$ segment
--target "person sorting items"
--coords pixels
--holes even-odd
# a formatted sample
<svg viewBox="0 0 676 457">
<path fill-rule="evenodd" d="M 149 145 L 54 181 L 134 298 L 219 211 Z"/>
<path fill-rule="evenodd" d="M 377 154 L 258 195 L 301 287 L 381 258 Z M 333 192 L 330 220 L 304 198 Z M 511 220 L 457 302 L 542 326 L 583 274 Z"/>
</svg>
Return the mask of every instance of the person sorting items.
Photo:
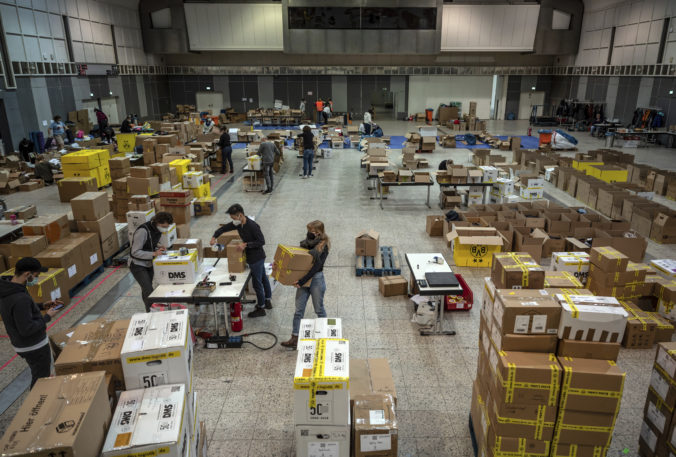
<svg viewBox="0 0 676 457">
<path fill-rule="evenodd" d="M 225 212 L 232 218 L 232 222 L 225 224 L 215 231 L 210 241 L 211 246 L 217 245 L 217 238 L 222 234 L 236 229 L 243 243 L 239 244 L 239 249 L 244 250 L 246 258 L 246 262 L 250 269 L 254 288 L 257 298 L 257 305 L 254 311 L 248 312 L 248 317 L 253 318 L 267 315 L 265 309 L 272 309 L 271 296 L 271 289 L 268 277 L 265 270 L 265 252 L 263 248 L 265 244 L 265 239 L 259 225 L 254 221 L 245 215 L 243 208 L 240 204 L 234 204 Z"/>
<path fill-rule="evenodd" d="M 24 257 L 17 261 L 14 271 L 14 275 L 9 279 L 0 280 L 0 313 L 12 346 L 18 355 L 22 357 L 28 363 L 31 373 L 31 389 L 39 378 L 45 378 L 51 376 L 52 355 L 46 331 L 46 325 L 59 311 L 63 304 L 61 300 L 56 300 L 37 305 L 28 292 L 27 286 L 37 285 L 39 274 L 48 271 L 37 259 L 30 257 Z M 41 310 L 45 310 L 46 314 L 42 315 Z"/>
<path fill-rule="evenodd" d="M 313 264 L 308 273 L 297 281 L 294 285 L 297 289 L 295 301 L 296 308 L 293 320 L 292 336 L 288 341 L 280 343 L 282 346 L 295 349 L 297 346 L 301 320 L 304 315 L 308 299 L 311 295 L 314 309 L 318 317 L 328 317 L 324 307 L 324 296 L 326 289 L 326 285 L 323 273 L 323 268 L 330 249 L 330 240 L 325 231 L 323 222 L 317 220 L 307 224 L 307 230 L 306 239 L 300 242 L 302 248 L 308 249 L 313 258 Z M 310 286 L 306 285 L 310 280 Z"/>
<path fill-rule="evenodd" d="M 164 212 L 159 212 L 150 221 L 143 224 L 134 231 L 130 250 L 129 267 L 130 271 L 135 279 L 140 285 L 142 298 L 145 306 L 146 312 L 150 312 L 152 302 L 149 297 L 153 290 L 153 284 L 154 272 L 152 260 L 156 257 L 162 255 L 166 252 L 166 247 L 160 245 L 160 239 L 163 233 L 167 231 L 169 227 L 173 222 L 173 217 L 170 213 Z"/>
</svg>

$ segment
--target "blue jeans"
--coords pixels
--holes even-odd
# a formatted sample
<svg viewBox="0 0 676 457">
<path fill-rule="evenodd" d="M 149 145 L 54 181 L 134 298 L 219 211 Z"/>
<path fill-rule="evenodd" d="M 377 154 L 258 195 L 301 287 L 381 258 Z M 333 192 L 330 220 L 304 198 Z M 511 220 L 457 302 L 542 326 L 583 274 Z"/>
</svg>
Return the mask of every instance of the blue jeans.
<svg viewBox="0 0 676 457">
<path fill-rule="evenodd" d="M 303 175 L 307 176 L 312 175 L 314 154 L 314 150 L 310 149 L 305 149 L 303 155 Z"/>
<path fill-rule="evenodd" d="M 251 270 L 253 285 L 257 298 L 257 308 L 265 308 L 265 301 L 271 299 L 271 289 L 269 281 L 265 271 L 265 259 L 260 259 L 262 260 L 248 265 Z"/>
<path fill-rule="evenodd" d="M 298 336 L 299 332 L 300 322 L 305 313 L 306 305 L 309 297 L 312 296 L 313 307 L 318 317 L 328 317 L 324 308 L 324 295 L 326 290 L 326 286 L 323 272 L 319 272 L 314 275 L 311 281 L 310 287 L 302 287 L 297 289 L 295 301 L 296 303 L 296 309 L 293 320 L 293 326 L 292 335 Z"/>
</svg>

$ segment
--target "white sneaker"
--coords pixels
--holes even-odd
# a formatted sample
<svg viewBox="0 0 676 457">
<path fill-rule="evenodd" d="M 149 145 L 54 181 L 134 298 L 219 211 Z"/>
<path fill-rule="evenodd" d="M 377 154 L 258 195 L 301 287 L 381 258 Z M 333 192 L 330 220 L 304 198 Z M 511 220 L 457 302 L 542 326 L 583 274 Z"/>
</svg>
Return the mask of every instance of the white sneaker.
<svg viewBox="0 0 676 457">
<path fill-rule="evenodd" d="M 309 177 L 307 175 L 303 175 L 302 179 L 306 179 Z"/>
<path fill-rule="evenodd" d="M 311 174 L 307 177 L 312 177 L 315 176 Z"/>
</svg>

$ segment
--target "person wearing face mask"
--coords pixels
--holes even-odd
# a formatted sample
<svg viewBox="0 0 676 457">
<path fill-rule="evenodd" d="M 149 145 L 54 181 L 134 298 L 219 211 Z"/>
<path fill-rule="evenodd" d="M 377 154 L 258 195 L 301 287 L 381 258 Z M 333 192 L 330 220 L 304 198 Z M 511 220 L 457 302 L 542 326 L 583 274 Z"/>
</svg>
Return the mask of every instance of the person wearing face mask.
<svg viewBox="0 0 676 457">
<path fill-rule="evenodd" d="M 311 295 L 314 309 L 318 317 L 327 317 L 324 307 L 324 296 L 326 289 L 326 285 L 323 273 L 323 267 L 329 252 L 330 246 L 330 240 L 325 231 L 323 222 L 317 220 L 307 224 L 307 230 L 306 239 L 300 242 L 300 246 L 309 250 L 314 259 L 313 264 L 309 272 L 294 284 L 297 289 L 295 301 L 296 309 L 293 319 L 292 337 L 287 341 L 281 343 L 282 346 L 296 349 L 297 346 L 300 322 L 304 315 L 308 299 Z M 309 287 L 304 285 L 311 280 Z"/>
<path fill-rule="evenodd" d="M 52 356 L 46 332 L 46 324 L 58 313 L 58 309 L 63 306 L 63 302 L 59 300 L 52 301 L 41 304 L 36 304 L 28 292 L 26 286 L 36 285 L 39 274 L 48 270 L 42 266 L 37 259 L 30 257 L 23 257 L 16 264 L 13 276 L 7 280 L 0 280 L 0 313 L 12 346 L 19 356 L 26 360 L 31 372 L 31 388 L 39 378 L 47 377 L 51 375 Z M 41 310 L 47 311 L 43 316 Z"/>
<path fill-rule="evenodd" d="M 156 257 L 162 255 L 166 252 L 166 247 L 160 245 L 160 239 L 163 233 L 167 231 L 169 227 L 173 222 L 173 217 L 170 213 L 164 212 L 158 212 L 152 220 L 143 224 L 136 229 L 133 234 L 130 252 L 129 267 L 131 273 L 140 286 L 143 301 L 145 306 L 146 312 L 150 312 L 150 307 L 152 303 L 149 297 L 153 290 L 153 281 L 154 273 L 152 260 Z"/>
<path fill-rule="evenodd" d="M 251 275 L 255 292 L 257 297 L 257 305 L 254 311 L 248 313 L 248 317 L 253 318 L 267 315 L 265 309 L 272 309 L 271 298 L 271 289 L 269 281 L 265 271 L 265 252 L 263 248 L 265 244 L 265 239 L 259 225 L 254 221 L 245 215 L 243 208 L 240 204 L 234 204 L 225 212 L 232 218 L 232 222 L 224 225 L 215 231 L 209 245 L 216 245 L 218 237 L 222 234 L 236 229 L 240 237 L 243 242 L 237 248 L 245 251 L 246 261 L 251 271 Z"/>
</svg>

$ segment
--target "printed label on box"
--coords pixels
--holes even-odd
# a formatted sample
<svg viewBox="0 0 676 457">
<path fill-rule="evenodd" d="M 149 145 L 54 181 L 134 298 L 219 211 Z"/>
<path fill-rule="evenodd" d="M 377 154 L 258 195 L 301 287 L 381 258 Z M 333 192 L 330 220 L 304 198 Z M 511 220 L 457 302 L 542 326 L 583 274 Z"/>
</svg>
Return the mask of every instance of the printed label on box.
<svg viewBox="0 0 676 457">
<path fill-rule="evenodd" d="M 339 457 L 340 452 L 340 446 L 339 442 L 308 442 L 308 457 Z"/>
<path fill-rule="evenodd" d="M 370 424 L 373 425 L 383 425 L 387 422 L 385 418 L 384 410 L 370 410 L 369 412 L 369 416 Z"/>
<path fill-rule="evenodd" d="M 650 421 L 659 431 L 663 433 L 665 426 L 666 422 L 666 418 L 657 408 L 652 402 L 649 402 L 646 416 Z"/>
<path fill-rule="evenodd" d="M 77 266 L 74 264 L 67 269 L 69 278 L 72 277 L 77 274 Z"/>
<path fill-rule="evenodd" d="M 655 390 L 662 399 L 666 399 L 669 389 L 669 383 L 654 369 L 651 378 L 650 386 Z"/>
<path fill-rule="evenodd" d="M 662 348 L 659 348 L 657 358 L 656 360 L 659 366 L 663 368 L 666 373 L 673 378 L 676 376 L 676 362 L 669 353 Z"/>
<path fill-rule="evenodd" d="M 90 265 L 92 265 L 96 263 L 98 259 L 98 257 L 97 253 L 95 253 L 90 256 Z"/>
<path fill-rule="evenodd" d="M 519 334 L 527 334 L 530 323 L 530 316 L 519 315 L 521 316 L 515 316 L 514 333 Z"/>
<path fill-rule="evenodd" d="M 362 435 L 360 438 L 360 448 L 362 453 L 367 452 L 385 451 L 391 449 L 391 438 L 389 434 L 381 434 L 375 435 L 370 434 L 366 435 Z"/>
<path fill-rule="evenodd" d="M 545 333 L 547 329 L 547 315 L 533 315 L 532 318 L 532 333 Z"/>
<path fill-rule="evenodd" d="M 50 297 L 51 295 L 51 300 L 53 301 L 59 298 L 61 298 L 61 295 L 60 288 L 56 288 L 55 290 L 51 291 Z"/>
<path fill-rule="evenodd" d="M 654 452 L 656 448 L 657 437 L 652 431 L 648 425 L 644 421 L 641 430 L 640 435 L 651 450 Z"/>
</svg>

